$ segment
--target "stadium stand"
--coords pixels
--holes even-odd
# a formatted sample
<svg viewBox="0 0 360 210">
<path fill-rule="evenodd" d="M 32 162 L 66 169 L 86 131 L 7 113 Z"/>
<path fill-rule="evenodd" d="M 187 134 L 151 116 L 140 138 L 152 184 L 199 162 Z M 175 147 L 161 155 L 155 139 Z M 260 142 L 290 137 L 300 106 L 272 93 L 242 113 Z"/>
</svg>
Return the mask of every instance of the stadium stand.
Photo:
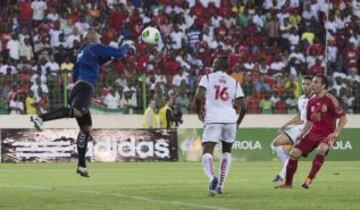
<svg viewBox="0 0 360 210">
<path fill-rule="evenodd" d="M 179 108 L 184 113 L 191 113 L 193 97 L 199 77 L 211 71 L 212 62 L 217 55 L 229 55 L 234 77 L 242 84 L 251 113 L 296 113 L 296 99 L 301 93 L 301 77 L 306 74 L 314 75 L 321 73 L 332 79 L 331 92 L 341 99 L 348 113 L 360 113 L 360 78 L 359 74 L 360 38 L 360 3 L 355 0 L 330 0 L 330 6 L 326 7 L 323 0 L 168 0 L 33 0 L 2 0 L 0 10 L 0 114 L 28 114 L 41 113 L 67 103 L 67 92 L 72 86 L 70 73 L 76 59 L 76 53 L 82 43 L 84 34 L 88 29 L 93 28 L 101 34 L 101 41 L 106 45 L 117 46 L 123 39 L 132 39 L 137 41 L 137 52 L 123 59 L 114 61 L 102 67 L 102 75 L 93 105 L 93 112 L 120 112 L 125 114 L 142 113 L 144 105 L 143 97 L 156 99 L 157 108 L 161 107 L 166 94 L 175 94 Z M 162 34 L 162 42 L 154 48 L 141 42 L 140 35 L 143 28 L 148 25 L 157 26 Z"/>
</svg>

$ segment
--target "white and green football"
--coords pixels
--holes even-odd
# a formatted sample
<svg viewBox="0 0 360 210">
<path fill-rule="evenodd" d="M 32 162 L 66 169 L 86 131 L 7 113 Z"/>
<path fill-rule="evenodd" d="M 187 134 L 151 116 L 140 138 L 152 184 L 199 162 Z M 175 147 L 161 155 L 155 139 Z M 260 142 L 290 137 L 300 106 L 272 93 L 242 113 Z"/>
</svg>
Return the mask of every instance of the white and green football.
<svg viewBox="0 0 360 210">
<path fill-rule="evenodd" d="M 158 44 L 160 40 L 160 33 L 158 29 L 148 26 L 150 27 L 146 27 L 142 32 L 142 36 L 141 34 L 142 39 L 144 42 L 149 44 L 154 45 Z"/>
</svg>

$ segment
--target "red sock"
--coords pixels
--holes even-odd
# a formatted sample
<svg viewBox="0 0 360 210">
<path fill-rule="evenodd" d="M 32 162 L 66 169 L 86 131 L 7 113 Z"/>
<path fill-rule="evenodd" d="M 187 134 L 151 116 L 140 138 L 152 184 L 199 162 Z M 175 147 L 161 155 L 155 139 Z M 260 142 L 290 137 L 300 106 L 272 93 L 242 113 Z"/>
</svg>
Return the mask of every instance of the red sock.
<svg viewBox="0 0 360 210">
<path fill-rule="evenodd" d="M 290 158 L 288 164 L 287 163 L 286 174 L 286 180 L 285 184 L 291 186 L 292 186 L 293 182 L 293 177 L 297 169 L 298 161 L 299 160 L 294 160 Z"/>
<path fill-rule="evenodd" d="M 325 157 L 324 155 L 317 154 L 314 159 L 313 161 L 311 170 L 308 176 L 308 178 L 313 179 L 314 179 L 316 175 L 320 169 L 323 164 Z"/>
</svg>

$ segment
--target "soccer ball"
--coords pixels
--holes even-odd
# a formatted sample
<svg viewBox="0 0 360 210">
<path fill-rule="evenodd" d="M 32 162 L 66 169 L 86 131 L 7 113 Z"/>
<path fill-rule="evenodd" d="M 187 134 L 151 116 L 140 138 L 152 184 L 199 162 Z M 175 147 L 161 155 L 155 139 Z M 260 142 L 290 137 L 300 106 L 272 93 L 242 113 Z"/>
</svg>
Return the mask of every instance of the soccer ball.
<svg viewBox="0 0 360 210">
<path fill-rule="evenodd" d="M 160 33 L 157 28 L 151 27 L 146 27 L 142 32 L 142 39 L 144 42 L 153 45 L 157 45 L 160 40 Z"/>
</svg>

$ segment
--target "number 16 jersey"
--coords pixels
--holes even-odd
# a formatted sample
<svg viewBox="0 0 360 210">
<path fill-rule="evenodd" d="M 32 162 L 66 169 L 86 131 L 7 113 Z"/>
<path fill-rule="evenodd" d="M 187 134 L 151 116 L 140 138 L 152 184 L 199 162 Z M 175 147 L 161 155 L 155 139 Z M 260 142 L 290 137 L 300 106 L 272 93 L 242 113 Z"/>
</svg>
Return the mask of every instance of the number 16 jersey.
<svg viewBox="0 0 360 210">
<path fill-rule="evenodd" d="M 238 117 L 233 105 L 234 99 L 244 97 L 242 89 L 239 83 L 233 78 L 224 72 L 218 71 L 213 73 L 203 76 L 200 81 L 199 86 L 206 88 L 206 92 L 205 111 L 206 109 L 205 118 L 205 124 L 228 123 L 236 123 Z"/>
</svg>

